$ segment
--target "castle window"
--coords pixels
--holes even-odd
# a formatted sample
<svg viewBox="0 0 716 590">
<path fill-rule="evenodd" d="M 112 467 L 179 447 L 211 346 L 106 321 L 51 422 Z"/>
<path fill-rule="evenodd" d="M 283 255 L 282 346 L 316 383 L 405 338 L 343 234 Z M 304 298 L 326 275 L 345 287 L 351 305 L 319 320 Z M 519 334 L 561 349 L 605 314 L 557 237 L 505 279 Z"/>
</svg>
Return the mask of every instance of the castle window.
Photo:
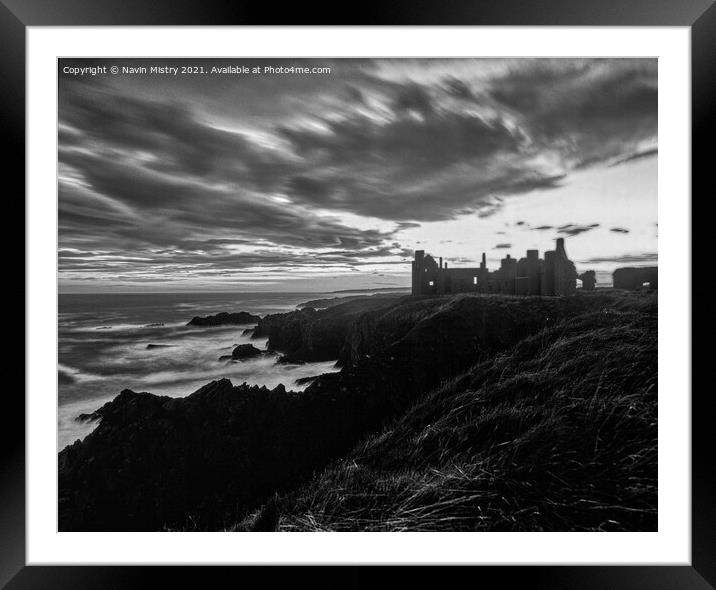
<svg viewBox="0 0 716 590">
<path fill-rule="evenodd" d="M 434 286 L 434 281 L 429 281 L 429 286 Z"/>
<path fill-rule="evenodd" d="M 477 276 L 474 276 L 473 279 L 473 285 L 477 285 Z"/>
</svg>

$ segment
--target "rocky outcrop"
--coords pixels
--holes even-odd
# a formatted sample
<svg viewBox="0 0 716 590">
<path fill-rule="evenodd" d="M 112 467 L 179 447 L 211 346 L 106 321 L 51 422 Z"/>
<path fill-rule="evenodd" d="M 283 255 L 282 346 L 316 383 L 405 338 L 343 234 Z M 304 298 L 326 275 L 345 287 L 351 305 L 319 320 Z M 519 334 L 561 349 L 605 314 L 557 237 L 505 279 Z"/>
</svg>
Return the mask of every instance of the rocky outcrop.
<svg viewBox="0 0 716 590">
<path fill-rule="evenodd" d="M 402 304 L 363 315 L 356 320 L 341 356 L 343 370 L 339 372 L 321 375 L 305 389 L 307 393 L 325 395 L 349 391 L 361 392 L 358 403 L 366 406 L 355 410 L 373 423 L 404 408 L 414 398 L 436 387 L 477 363 L 494 355 L 542 329 L 587 312 L 613 306 L 622 299 L 614 294 L 594 292 L 589 294 L 562 298 L 522 298 L 514 296 L 480 296 L 466 295 L 414 298 L 408 298 Z"/>
<path fill-rule="evenodd" d="M 261 319 L 260 316 L 254 315 L 244 311 L 236 313 L 222 312 L 217 314 L 203 317 L 197 315 L 186 324 L 192 326 L 209 326 L 232 325 L 239 325 L 252 324 L 257 322 Z"/>
<path fill-rule="evenodd" d="M 227 355 L 221 356 L 219 360 L 241 360 L 253 358 L 263 355 L 265 353 L 251 344 L 242 344 L 236 346 L 233 350 L 231 355 Z"/>
<path fill-rule="evenodd" d="M 294 363 L 325 361 L 338 359 L 347 337 L 356 319 L 364 313 L 388 307 L 397 303 L 405 297 L 398 295 L 374 295 L 351 300 L 325 309 L 303 308 L 299 310 L 285 313 L 267 315 L 259 321 L 252 334 L 253 338 L 268 337 L 267 349 L 282 353 L 282 362 Z"/>
<path fill-rule="evenodd" d="M 272 390 L 244 385 L 236 387 L 224 378 L 209 384 L 185 398 L 173 398 L 124 390 L 92 416 L 100 421 L 94 432 L 59 453 L 59 529 L 65 531 L 102 530 L 107 531 L 181 529 L 187 526 L 219 530 L 242 517 L 246 511 L 277 490 L 296 485 L 337 452 L 344 452 L 356 438 L 350 406 L 350 397 L 337 403 L 332 398 L 287 392 L 282 385 Z"/>
</svg>

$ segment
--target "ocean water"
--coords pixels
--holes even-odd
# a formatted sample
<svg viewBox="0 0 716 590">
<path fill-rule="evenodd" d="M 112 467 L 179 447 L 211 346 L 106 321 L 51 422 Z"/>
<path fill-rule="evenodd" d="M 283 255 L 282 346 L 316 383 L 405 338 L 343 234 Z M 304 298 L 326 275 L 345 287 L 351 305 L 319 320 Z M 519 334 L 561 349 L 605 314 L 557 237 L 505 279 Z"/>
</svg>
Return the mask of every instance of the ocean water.
<svg viewBox="0 0 716 590">
<path fill-rule="evenodd" d="M 337 370 L 332 362 L 310 363 L 302 365 L 277 364 L 275 355 L 237 362 L 218 361 L 220 356 L 229 354 L 235 345 L 249 342 L 262 349 L 266 346 L 266 339 L 252 340 L 241 332 L 252 325 L 238 326 L 198 327 L 185 325 L 193 316 L 214 314 L 223 311 L 235 312 L 244 311 L 260 315 L 294 310 L 299 303 L 313 299 L 336 296 L 326 293 L 154 293 L 150 294 L 60 294 L 58 309 L 58 446 L 59 450 L 90 433 L 97 424 L 77 422 L 78 414 L 92 412 L 126 388 L 177 397 L 186 396 L 213 379 L 228 378 L 236 385 L 244 382 L 273 388 L 280 383 L 298 392 L 307 386 L 295 385 L 296 379 Z"/>
</svg>

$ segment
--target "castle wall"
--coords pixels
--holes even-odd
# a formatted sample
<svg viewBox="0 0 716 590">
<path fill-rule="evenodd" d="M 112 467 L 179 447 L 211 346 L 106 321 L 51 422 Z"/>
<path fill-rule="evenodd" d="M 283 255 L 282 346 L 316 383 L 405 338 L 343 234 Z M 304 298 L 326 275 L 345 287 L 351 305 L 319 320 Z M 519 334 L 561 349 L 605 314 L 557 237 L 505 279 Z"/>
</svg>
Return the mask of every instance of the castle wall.
<svg viewBox="0 0 716 590">
<path fill-rule="evenodd" d="M 444 269 L 441 274 L 443 275 L 443 284 L 450 283 L 450 291 L 446 290 L 442 292 L 479 292 L 481 284 L 479 280 L 480 276 L 480 268 L 460 268 Z"/>
<path fill-rule="evenodd" d="M 613 282 L 614 288 L 633 290 L 637 290 L 642 289 L 645 283 L 649 283 L 649 289 L 658 289 L 658 267 L 623 267 L 615 270 L 613 274 Z"/>
<path fill-rule="evenodd" d="M 529 282 L 528 277 L 517 277 L 515 281 L 515 294 L 525 296 L 529 294 Z"/>
<path fill-rule="evenodd" d="M 543 278 L 543 294 L 548 295 L 553 295 L 555 292 L 555 257 L 556 255 L 555 251 L 546 251 L 544 255 Z"/>
</svg>

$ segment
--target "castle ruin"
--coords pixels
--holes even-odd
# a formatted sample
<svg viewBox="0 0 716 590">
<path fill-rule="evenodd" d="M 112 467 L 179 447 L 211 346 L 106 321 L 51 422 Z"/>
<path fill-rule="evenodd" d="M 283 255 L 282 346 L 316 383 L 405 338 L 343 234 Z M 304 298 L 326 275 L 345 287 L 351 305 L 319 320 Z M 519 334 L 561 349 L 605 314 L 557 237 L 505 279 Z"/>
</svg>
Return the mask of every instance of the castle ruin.
<svg viewBox="0 0 716 590">
<path fill-rule="evenodd" d="M 538 250 L 527 250 L 525 257 L 518 260 L 508 255 L 501 260 L 500 268 L 493 271 L 488 270 L 484 253 L 479 267 L 465 268 L 448 268 L 447 262 L 443 263 L 442 257 L 437 261 L 423 250 L 416 250 L 412 264 L 412 295 L 467 293 L 498 293 L 514 295 L 539 295 L 558 296 L 572 294 L 576 289 L 576 281 L 578 277 L 574 263 L 568 258 L 564 246 L 564 238 L 557 238 L 555 250 L 545 252 L 544 259 L 540 259 Z M 594 289 L 596 283 L 593 272 L 588 271 L 579 277 L 582 281 L 584 289 Z"/>
<path fill-rule="evenodd" d="M 658 289 L 658 267 L 623 267 L 616 269 L 613 273 L 613 287 L 619 289 L 635 290 L 648 289 L 653 290 Z"/>
</svg>

